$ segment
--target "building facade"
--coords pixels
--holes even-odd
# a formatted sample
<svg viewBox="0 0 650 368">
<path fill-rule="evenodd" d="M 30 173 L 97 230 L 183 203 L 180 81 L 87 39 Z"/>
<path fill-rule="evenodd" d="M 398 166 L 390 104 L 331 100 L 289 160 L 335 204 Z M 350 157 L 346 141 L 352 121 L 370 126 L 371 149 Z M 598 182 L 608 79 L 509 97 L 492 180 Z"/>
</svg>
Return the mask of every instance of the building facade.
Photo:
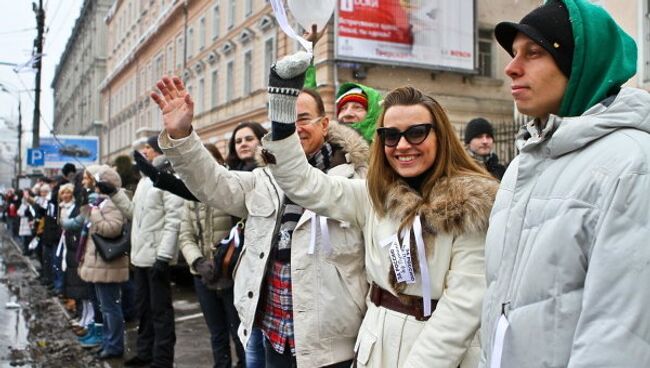
<svg viewBox="0 0 650 368">
<path fill-rule="evenodd" d="M 600 0 L 596 2 L 603 6 L 619 23 L 623 29 L 637 41 L 638 54 L 637 73 L 628 83 L 628 85 L 648 90 L 650 91 L 650 0 L 626 0 L 622 1 L 610 0 Z"/>
<path fill-rule="evenodd" d="M 162 130 L 161 115 L 149 96 L 161 75 L 178 75 L 184 80 L 196 103 L 194 127 L 206 142 L 215 143 L 224 153 L 232 130 L 239 122 L 252 121 L 268 124 L 265 92 L 268 69 L 272 62 L 299 49 L 298 43 L 286 36 L 278 26 L 269 3 L 265 0 L 116 0 L 105 18 L 108 29 L 108 48 L 107 75 L 100 87 L 104 109 L 102 119 L 108 123 L 102 135 L 102 157 L 105 162 L 130 151 L 134 141 Z M 502 71 L 511 58 L 495 41 L 492 29 L 502 20 L 519 20 L 542 1 L 535 0 L 494 0 L 476 0 L 476 60 L 474 72 L 445 71 L 339 60 L 335 59 L 335 35 L 332 21 L 327 33 L 319 42 L 315 51 L 318 89 L 325 99 L 327 114 L 334 115 L 334 95 L 338 86 L 345 82 L 352 81 L 368 85 L 384 93 L 403 85 L 410 84 L 435 97 L 447 111 L 452 122 L 460 131 L 467 121 L 477 116 L 482 116 L 496 123 L 513 122 L 514 106 L 510 93 L 510 82 Z M 640 5 L 633 12 L 613 1 L 604 1 L 618 20 L 634 31 L 638 40 L 643 40 L 648 30 L 647 8 L 649 0 L 625 0 Z M 650 73 L 646 54 L 644 74 Z M 648 54 L 648 49 L 641 46 L 639 51 Z M 636 19 L 627 25 L 630 17 Z"/>
<path fill-rule="evenodd" d="M 80 15 L 76 21 L 71 36 L 68 40 L 65 49 L 57 66 L 51 86 L 54 91 L 54 114 L 53 129 L 56 134 L 97 135 L 101 134 L 103 106 L 100 101 L 99 85 L 105 77 L 106 71 L 106 61 L 107 29 L 104 18 L 114 0 L 84 0 Z"/>
</svg>

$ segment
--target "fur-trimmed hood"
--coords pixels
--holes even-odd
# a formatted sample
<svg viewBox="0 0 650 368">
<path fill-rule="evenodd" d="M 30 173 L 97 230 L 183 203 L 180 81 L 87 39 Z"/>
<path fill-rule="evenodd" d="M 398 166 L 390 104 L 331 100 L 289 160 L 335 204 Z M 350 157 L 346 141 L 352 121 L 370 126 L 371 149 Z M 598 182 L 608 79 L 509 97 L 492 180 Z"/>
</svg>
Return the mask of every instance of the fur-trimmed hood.
<svg viewBox="0 0 650 368">
<path fill-rule="evenodd" d="M 487 231 L 489 217 L 495 198 L 499 183 L 494 179 L 477 176 L 457 176 L 457 177 L 441 179 L 430 192 L 428 197 L 425 201 L 420 194 L 403 182 L 391 188 L 387 195 L 386 208 L 387 214 L 401 224 L 400 228 L 411 224 L 416 215 L 420 215 L 423 228 L 423 236 L 427 249 L 431 250 L 435 245 L 436 235 L 440 232 L 448 233 L 455 237 L 467 233 L 478 233 Z M 394 273 L 391 269 L 389 278 L 396 291 L 400 292 L 405 289 L 406 283 L 397 283 Z M 413 266 L 417 273 L 419 269 L 415 241 L 411 241 L 411 254 L 413 258 Z"/>
<path fill-rule="evenodd" d="M 349 127 L 332 120 L 330 120 L 326 141 L 331 144 L 340 147 L 345 155 L 345 161 L 353 167 L 355 172 L 364 178 L 367 174 L 369 157 L 370 152 L 369 145 L 357 131 Z M 264 151 L 262 145 L 257 146 L 255 159 L 258 167 L 266 167 L 267 161 L 264 156 Z"/>
</svg>

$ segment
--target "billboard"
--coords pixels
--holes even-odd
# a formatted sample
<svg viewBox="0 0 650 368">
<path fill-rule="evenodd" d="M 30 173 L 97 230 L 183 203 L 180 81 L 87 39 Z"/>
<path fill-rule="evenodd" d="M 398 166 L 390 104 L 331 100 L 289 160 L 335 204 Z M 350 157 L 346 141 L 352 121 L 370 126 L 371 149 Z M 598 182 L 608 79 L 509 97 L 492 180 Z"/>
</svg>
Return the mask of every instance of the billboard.
<svg viewBox="0 0 650 368">
<path fill-rule="evenodd" d="M 41 137 L 39 149 L 42 153 L 44 161 L 43 168 L 61 168 L 65 163 L 69 162 L 74 164 L 79 167 L 98 163 L 99 142 L 99 138 L 95 136 L 70 136 L 60 135 L 56 137 Z"/>
<path fill-rule="evenodd" d="M 336 58 L 342 60 L 359 61 L 383 64 L 410 65 L 424 68 L 466 71 L 471 72 L 475 70 L 475 0 L 339 0 L 336 16 Z"/>
</svg>

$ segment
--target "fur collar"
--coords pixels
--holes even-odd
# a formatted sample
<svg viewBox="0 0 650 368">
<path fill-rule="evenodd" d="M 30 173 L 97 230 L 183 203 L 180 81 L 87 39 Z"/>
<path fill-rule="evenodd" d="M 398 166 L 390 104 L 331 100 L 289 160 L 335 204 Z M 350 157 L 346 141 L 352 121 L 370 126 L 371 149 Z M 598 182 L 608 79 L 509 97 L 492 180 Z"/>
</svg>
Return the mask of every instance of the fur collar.
<svg viewBox="0 0 650 368">
<path fill-rule="evenodd" d="M 387 212 L 392 218 L 403 219 L 402 225 L 409 224 L 418 212 L 423 220 L 423 226 L 427 225 L 434 232 L 442 231 L 457 236 L 466 232 L 478 232 L 487 231 L 488 219 L 499 184 L 494 180 L 476 176 L 457 176 L 459 177 L 441 179 L 432 189 L 427 200 L 423 201 L 422 196 L 403 182 L 388 191 L 386 207 Z"/>
<path fill-rule="evenodd" d="M 390 190 L 387 196 L 386 209 L 388 216 L 401 222 L 400 229 L 411 224 L 416 215 L 420 213 L 423 229 L 423 235 L 427 253 L 430 254 L 435 244 L 436 235 L 440 232 L 448 233 L 455 237 L 467 233 L 478 233 L 487 231 L 489 217 L 498 187 L 497 180 L 475 176 L 457 176 L 459 177 L 441 179 L 432 189 L 426 201 L 414 190 L 405 183 L 401 182 Z M 397 283 L 392 266 L 389 272 L 389 279 L 395 291 L 397 291 L 402 302 L 410 305 L 413 301 L 413 297 L 399 293 L 403 292 L 406 287 L 406 283 Z M 414 270 L 419 273 L 419 266 L 415 242 L 411 233 L 411 253 Z"/>
<path fill-rule="evenodd" d="M 336 121 L 330 120 L 327 138 L 327 142 L 333 145 L 340 147 L 345 155 L 347 163 L 351 164 L 356 172 L 361 173 L 364 178 L 367 172 L 369 157 L 369 145 L 357 131 L 347 126 L 340 124 Z M 255 158 L 258 167 L 265 167 L 268 161 L 264 158 L 262 145 L 257 146 Z M 271 136 L 268 136 L 264 139 L 267 139 Z"/>
</svg>

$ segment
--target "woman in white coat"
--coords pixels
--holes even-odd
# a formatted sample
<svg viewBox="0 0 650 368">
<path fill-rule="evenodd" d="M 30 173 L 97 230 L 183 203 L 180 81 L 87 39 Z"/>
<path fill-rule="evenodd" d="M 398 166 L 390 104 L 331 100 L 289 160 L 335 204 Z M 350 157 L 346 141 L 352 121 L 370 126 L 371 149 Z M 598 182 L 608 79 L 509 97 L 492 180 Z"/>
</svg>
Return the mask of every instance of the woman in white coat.
<svg viewBox="0 0 650 368">
<path fill-rule="evenodd" d="M 355 224 L 364 230 L 366 270 L 372 284 L 367 311 L 356 344 L 356 365 L 360 367 L 475 367 L 478 363 L 479 345 L 475 337 L 479 328 L 481 303 L 485 288 L 484 273 L 484 241 L 488 218 L 498 184 L 467 155 L 440 105 L 432 98 L 411 87 L 393 90 L 384 100 L 382 113 L 377 123 L 377 139 L 371 150 L 371 158 L 367 181 L 344 181 L 325 177 L 307 167 L 305 160 L 299 156 L 299 143 L 296 134 L 287 135 L 287 125 L 274 120 L 273 139 L 263 143 L 278 163 L 270 166 L 278 183 L 292 200 L 313 210 L 318 214 Z"/>
</svg>

